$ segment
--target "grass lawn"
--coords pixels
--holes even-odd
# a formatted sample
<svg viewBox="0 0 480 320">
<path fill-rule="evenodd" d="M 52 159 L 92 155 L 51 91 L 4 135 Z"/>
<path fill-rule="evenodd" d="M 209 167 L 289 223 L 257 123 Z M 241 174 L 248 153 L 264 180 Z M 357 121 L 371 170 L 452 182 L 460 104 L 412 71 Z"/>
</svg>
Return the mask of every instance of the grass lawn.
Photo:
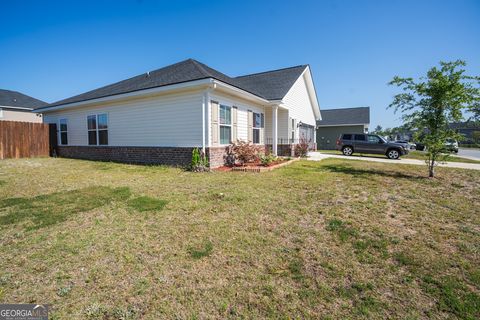
<svg viewBox="0 0 480 320">
<path fill-rule="evenodd" d="M 447 159 L 446 161 L 449 162 L 475 163 L 480 163 L 480 161 L 471 159 L 464 158 L 452 155 L 450 155 Z M 408 159 L 412 159 L 425 160 L 425 153 L 421 151 L 410 151 L 408 155 L 400 157 L 403 158 Z M 384 159 L 386 158 L 386 156 L 377 154 L 365 154 L 355 153 L 351 156 L 364 157 L 362 156 L 369 157 L 376 157 Z M 327 154 L 334 154 L 341 155 L 343 154 L 339 151 L 335 150 L 318 150 L 319 152 Z"/>
<path fill-rule="evenodd" d="M 206 173 L 189 173 L 179 169 L 45 158 L 45 159 L 0 160 L 0 302 L 49 303 L 53 309 L 52 319 L 182 319 L 223 318 L 426 319 L 474 319 L 480 317 L 480 171 L 443 168 L 437 168 L 438 179 L 425 178 L 425 167 L 330 159 L 319 162 L 299 161 L 287 167 L 261 174 L 224 172 Z"/>
</svg>

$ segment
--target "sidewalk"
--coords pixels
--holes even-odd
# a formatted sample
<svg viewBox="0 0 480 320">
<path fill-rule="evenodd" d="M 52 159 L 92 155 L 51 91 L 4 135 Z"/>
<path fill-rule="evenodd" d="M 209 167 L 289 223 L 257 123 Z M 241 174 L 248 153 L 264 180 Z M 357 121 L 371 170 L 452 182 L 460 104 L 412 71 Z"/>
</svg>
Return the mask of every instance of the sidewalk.
<svg viewBox="0 0 480 320">
<path fill-rule="evenodd" d="M 378 158 L 369 157 L 349 156 L 338 155 L 330 154 L 326 154 L 318 152 L 309 152 L 307 159 L 311 161 L 320 161 L 329 158 L 335 158 L 347 160 L 351 160 L 368 161 L 386 163 L 398 164 L 417 165 L 425 165 L 425 162 L 421 160 L 411 159 L 404 159 L 394 160 Z M 443 167 L 458 168 L 467 169 L 480 170 L 480 164 L 469 163 L 451 162 L 444 163 L 439 163 L 438 166 Z"/>
</svg>

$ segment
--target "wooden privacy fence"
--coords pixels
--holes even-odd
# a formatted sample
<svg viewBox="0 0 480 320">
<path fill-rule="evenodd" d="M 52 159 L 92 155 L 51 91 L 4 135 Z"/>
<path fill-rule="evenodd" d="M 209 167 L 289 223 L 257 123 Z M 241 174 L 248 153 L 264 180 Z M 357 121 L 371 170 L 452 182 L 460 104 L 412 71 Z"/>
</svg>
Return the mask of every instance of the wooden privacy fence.
<svg viewBox="0 0 480 320">
<path fill-rule="evenodd" d="M 0 121 L 0 159 L 12 158 L 33 157 L 49 156 L 49 124 L 9 121 Z"/>
</svg>

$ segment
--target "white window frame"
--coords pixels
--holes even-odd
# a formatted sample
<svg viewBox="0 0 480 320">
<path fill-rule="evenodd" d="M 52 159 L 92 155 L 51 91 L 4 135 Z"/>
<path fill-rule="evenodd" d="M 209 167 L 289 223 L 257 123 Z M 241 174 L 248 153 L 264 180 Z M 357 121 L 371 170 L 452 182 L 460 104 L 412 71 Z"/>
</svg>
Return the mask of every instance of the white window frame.
<svg viewBox="0 0 480 320">
<path fill-rule="evenodd" d="M 99 113 L 97 114 L 88 114 L 86 118 L 87 134 L 87 145 L 92 146 L 108 146 L 109 144 L 110 143 L 100 145 L 99 142 L 99 132 L 102 131 L 107 131 L 107 136 L 108 138 L 109 124 L 109 114 L 107 113 Z M 105 129 L 99 129 L 99 123 L 98 119 L 100 115 L 106 115 L 107 121 L 107 128 Z M 95 125 L 96 123 L 95 129 L 89 129 L 88 126 L 88 118 L 94 116 L 95 116 Z M 92 131 L 96 132 L 95 133 L 95 144 L 90 144 L 89 141 L 89 133 Z"/>
<path fill-rule="evenodd" d="M 68 118 L 62 118 L 58 120 L 58 145 L 68 145 L 68 129 L 69 131 L 68 124 Z M 65 144 L 62 143 L 62 133 L 66 133 L 67 139 L 67 143 Z M 67 130 L 66 131 L 62 131 L 61 126 L 62 121 L 65 121 L 67 128 Z"/>
<path fill-rule="evenodd" d="M 4 109 L 0 108 L 0 118 L 3 118 L 3 110 Z"/>
<path fill-rule="evenodd" d="M 227 104 L 219 104 L 218 119 L 218 128 L 219 132 L 218 133 L 219 144 L 222 145 L 230 145 L 231 143 L 233 131 L 233 121 L 232 116 L 233 118 L 233 113 L 232 111 L 233 107 Z M 221 121 L 221 115 L 220 117 L 222 106 L 230 109 L 230 124 L 222 124 Z M 223 144 L 222 142 L 221 135 L 221 128 L 222 126 L 226 127 L 230 127 L 230 140 L 227 144 Z"/>
<path fill-rule="evenodd" d="M 261 134 L 261 129 L 264 129 L 265 125 L 265 116 L 263 112 L 257 112 L 253 111 L 253 123 L 252 130 L 253 128 L 252 137 L 252 143 L 255 144 L 260 144 L 262 140 L 260 136 Z M 261 122 L 260 127 L 256 127 L 255 124 L 256 124 L 255 119 L 255 114 L 256 114 L 260 115 L 261 119 Z M 258 130 L 259 143 L 254 142 L 254 134 L 255 130 Z"/>
<path fill-rule="evenodd" d="M 290 118 L 291 124 L 290 122 L 291 129 L 290 136 L 292 145 L 294 142 L 295 144 L 296 132 L 296 120 L 294 118 Z"/>
</svg>

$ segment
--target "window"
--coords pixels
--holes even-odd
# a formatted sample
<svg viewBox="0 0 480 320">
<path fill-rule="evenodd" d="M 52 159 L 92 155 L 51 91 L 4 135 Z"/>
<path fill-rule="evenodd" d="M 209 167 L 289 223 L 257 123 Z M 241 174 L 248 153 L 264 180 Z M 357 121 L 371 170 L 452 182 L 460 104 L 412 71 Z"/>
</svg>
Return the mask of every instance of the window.
<svg viewBox="0 0 480 320">
<path fill-rule="evenodd" d="M 374 135 L 368 135 L 368 141 L 371 143 L 376 143 L 378 144 L 380 142 L 380 138 L 378 136 Z"/>
<path fill-rule="evenodd" d="M 352 140 L 352 135 L 350 134 L 344 134 L 343 136 L 343 140 Z"/>
<path fill-rule="evenodd" d="M 67 119 L 60 119 L 59 122 L 60 145 L 67 145 L 68 143 L 68 130 Z"/>
<path fill-rule="evenodd" d="M 355 138 L 356 141 L 366 141 L 366 139 L 365 135 L 361 134 L 355 134 L 354 138 Z"/>
<path fill-rule="evenodd" d="M 108 145 L 108 118 L 107 114 L 99 114 L 97 115 L 90 115 L 87 117 L 88 137 L 88 145 Z"/>
<path fill-rule="evenodd" d="M 291 143 L 294 143 L 295 139 L 295 119 L 292 118 L 291 121 Z"/>
<path fill-rule="evenodd" d="M 260 143 L 261 139 L 260 138 L 261 133 L 261 129 L 264 128 L 264 114 L 262 113 L 253 113 L 253 143 L 257 144 Z"/>
<path fill-rule="evenodd" d="M 231 122 L 231 107 L 229 106 L 224 105 L 220 105 L 219 111 L 220 133 L 220 143 L 223 144 L 230 144 L 231 142 L 232 127 Z"/>
</svg>

